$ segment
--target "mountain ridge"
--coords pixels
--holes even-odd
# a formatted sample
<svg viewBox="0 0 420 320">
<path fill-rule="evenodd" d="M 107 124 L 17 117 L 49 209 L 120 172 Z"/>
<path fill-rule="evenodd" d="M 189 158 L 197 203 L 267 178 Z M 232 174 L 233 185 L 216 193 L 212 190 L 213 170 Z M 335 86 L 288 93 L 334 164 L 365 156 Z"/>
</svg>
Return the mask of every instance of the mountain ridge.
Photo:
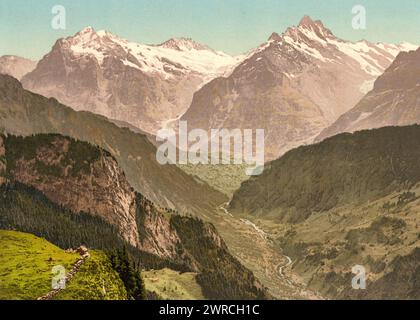
<svg viewBox="0 0 420 320">
<path fill-rule="evenodd" d="M 315 22 L 309 17 L 305 17 L 298 26 L 288 28 L 282 35 L 274 33 L 267 41 L 248 55 L 242 63 L 238 65 L 228 77 L 220 77 L 211 81 L 195 93 L 191 106 L 180 120 L 188 122 L 189 126 L 206 130 L 222 128 L 227 129 L 243 128 L 264 129 L 266 136 L 266 160 L 274 160 L 289 150 L 300 145 L 309 143 L 342 114 L 352 108 L 372 86 L 373 82 L 391 63 L 399 51 L 407 49 L 410 45 L 401 46 L 382 44 L 372 44 L 365 41 L 354 43 L 342 40 L 336 37 L 320 22 Z"/>
<path fill-rule="evenodd" d="M 146 45 L 128 41 L 106 31 L 96 31 L 91 27 L 87 27 L 73 36 L 57 40 L 50 52 L 43 57 L 38 64 L 37 68 L 23 77 L 22 82 L 25 88 L 48 97 L 53 97 L 77 110 L 90 111 L 120 121 L 128 122 L 142 130 L 153 134 L 162 127 L 163 122 L 177 117 L 184 112 L 190 103 L 194 92 L 201 86 L 213 78 L 225 74 L 236 64 L 240 62 L 241 57 L 232 57 L 224 53 L 215 51 L 190 39 L 171 39 L 160 45 Z"/>
</svg>

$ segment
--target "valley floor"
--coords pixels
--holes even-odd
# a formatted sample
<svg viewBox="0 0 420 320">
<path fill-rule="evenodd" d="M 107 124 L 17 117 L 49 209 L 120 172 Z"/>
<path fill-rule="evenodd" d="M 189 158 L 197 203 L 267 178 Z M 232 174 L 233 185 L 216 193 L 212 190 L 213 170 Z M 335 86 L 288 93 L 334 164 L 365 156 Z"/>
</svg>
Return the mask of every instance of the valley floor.
<svg viewBox="0 0 420 320">
<path fill-rule="evenodd" d="M 216 227 L 226 242 L 232 254 L 238 258 L 243 265 L 253 271 L 257 277 L 275 299 L 315 299 L 313 300 L 324 299 L 321 295 L 307 288 L 301 277 L 291 271 L 291 259 L 281 253 L 282 251 L 274 242 L 270 234 L 265 233 L 250 221 L 232 216 L 224 206 L 221 206 L 211 221 Z"/>
</svg>

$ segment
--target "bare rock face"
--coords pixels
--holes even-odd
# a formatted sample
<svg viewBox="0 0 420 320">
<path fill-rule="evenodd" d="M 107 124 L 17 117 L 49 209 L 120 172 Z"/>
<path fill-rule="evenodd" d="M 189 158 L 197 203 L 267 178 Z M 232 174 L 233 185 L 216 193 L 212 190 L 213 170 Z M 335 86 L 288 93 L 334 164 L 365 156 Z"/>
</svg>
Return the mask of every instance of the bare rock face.
<svg viewBox="0 0 420 320">
<path fill-rule="evenodd" d="M 207 84 L 195 94 L 192 104 L 181 120 L 188 121 L 188 127 L 208 130 L 221 128 L 230 129 L 264 129 L 266 138 L 266 160 L 274 159 L 293 148 L 306 143 L 311 143 L 320 132 L 334 122 L 338 117 L 351 108 L 369 91 L 377 77 L 389 66 L 400 51 L 416 47 L 408 44 L 400 45 L 373 44 L 365 41 L 354 43 L 339 39 L 319 21 L 314 21 L 308 17 L 304 17 L 298 26 L 289 28 L 282 34 L 273 33 L 267 42 L 251 53 L 241 64 L 237 66 L 229 77 L 216 79 Z"/>
<path fill-rule="evenodd" d="M 158 46 L 140 44 L 127 41 L 105 31 L 96 32 L 90 26 L 72 37 L 58 40 L 50 52 L 40 62 L 35 70 L 23 78 L 24 88 L 48 97 L 53 97 L 76 110 L 90 111 L 120 121 L 126 122 L 149 133 L 154 133 L 164 125 L 165 121 L 178 117 L 183 114 L 190 104 L 195 91 L 204 84 L 214 78 L 223 75 L 239 62 L 238 59 L 196 43 L 190 39 L 172 39 Z"/>
<path fill-rule="evenodd" d="M 0 74 L 6 74 L 14 77 L 19 80 L 25 75 L 30 72 L 34 70 L 36 66 L 36 62 L 31 60 L 16 56 L 7 55 L 0 57 Z"/>
<path fill-rule="evenodd" d="M 85 147 L 88 145 L 60 136 L 44 136 L 42 143 L 37 143 L 34 149 L 27 150 L 30 146 L 22 145 L 21 149 L 16 148 L 16 151 L 8 151 L 14 153 L 14 162 L 11 166 L 11 174 L 16 181 L 29 185 L 41 191 L 52 201 L 75 212 L 85 212 L 99 217 L 110 224 L 116 226 L 122 238 L 137 248 L 139 243 L 136 219 L 136 211 L 135 194 L 115 160 L 108 154 L 93 147 Z"/>
<path fill-rule="evenodd" d="M 137 200 L 137 212 L 138 226 L 140 238 L 140 249 L 143 251 L 168 261 L 172 261 L 181 265 L 186 265 L 190 270 L 199 271 L 201 267 L 197 260 L 185 246 L 178 230 L 171 225 L 171 215 L 168 211 L 157 206 L 145 197 L 138 195 Z M 202 230 L 194 230 L 195 236 L 200 237 L 207 233 Z M 216 247 L 219 243 L 214 243 Z"/>
<path fill-rule="evenodd" d="M 420 123 L 420 48 L 415 51 L 400 53 L 396 59 L 383 75 L 379 77 L 375 83 L 373 90 L 366 95 L 355 107 L 340 117 L 336 122 L 326 129 L 317 137 L 317 141 L 320 141 L 331 136 L 344 132 L 353 132 L 365 129 L 369 129 L 378 128 L 386 126 L 402 126 Z"/>
</svg>

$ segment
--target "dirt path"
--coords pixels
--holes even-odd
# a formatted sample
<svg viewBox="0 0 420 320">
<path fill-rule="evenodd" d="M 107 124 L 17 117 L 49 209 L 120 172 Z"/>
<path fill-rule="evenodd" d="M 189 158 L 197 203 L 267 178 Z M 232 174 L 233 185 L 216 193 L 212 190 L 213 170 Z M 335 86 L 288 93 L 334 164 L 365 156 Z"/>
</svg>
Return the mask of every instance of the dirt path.
<svg viewBox="0 0 420 320">
<path fill-rule="evenodd" d="M 68 285 L 69 283 L 79 271 L 82 265 L 84 264 L 86 260 L 90 255 L 87 249 L 81 247 L 75 251 L 80 253 L 81 256 L 77 261 L 70 272 L 67 273 L 65 277 L 65 285 Z M 59 293 L 63 290 L 65 289 L 61 288 L 57 288 L 59 289 L 54 289 L 48 293 L 43 296 L 40 297 L 36 300 L 51 300 Z"/>
</svg>

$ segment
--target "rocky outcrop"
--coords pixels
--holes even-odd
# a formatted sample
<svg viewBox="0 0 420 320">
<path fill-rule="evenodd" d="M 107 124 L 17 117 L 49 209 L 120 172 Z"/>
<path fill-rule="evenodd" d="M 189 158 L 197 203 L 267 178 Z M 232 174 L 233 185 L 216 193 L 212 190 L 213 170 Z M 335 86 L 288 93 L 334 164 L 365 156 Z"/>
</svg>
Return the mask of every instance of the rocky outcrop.
<svg viewBox="0 0 420 320">
<path fill-rule="evenodd" d="M 171 228 L 170 223 L 170 219 L 167 218 L 162 211 L 157 208 L 151 201 L 139 195 L 137 199 L 137 210 L 140 239 L 140 248 L 144 251 L 169 260 L 182 260 L 182 258 L 177 250 L 177 246 L 181 241 L 176 231 Z"/>
<path fill-rule="evenodd" d="M 117 227 L 122 238 L 134 246 L 138 247 L 139 241 L 136 220 L 136 212 L 135 193 L 127 181 L 124 174 L 113 157 L 104 151 L 84 143 L 60 136 L 54 135 L 46 135 L 48 136 L 23 138 L 9 137 L 7 141 L 9 147 L 6 151 L 6 156 L 9 160 L 9 176 L 19 182 L 33 187 L 41 191 L 52 201 L 75 212 L 85 212 L 99 217 L 110 224 Z"/>
<path fill-rule="evenodd" d="M 113 157 L 108 153 L 94 146 L 62 136 L 49 134 L 51 135 L 38 135 L 24 138 L 20 137 L 10 136 L 5 140 L 5 155 L 8 160 L 7 174 L 11 180 L 30 186 L 40 191 L 51 201 L 67 209 L 76 214 L 83 212 L 100 218 L 110 225 L 116 227 L 121 238 L 136 248 L 167 261 L 171 261 L 180 265 L 185 265 L 191 270 L 200 271 L 200 265 L 195 257 L 186 247 L 179 230 L 175 229 L 171 224 L 171 213 L 166 209 L 160 207 L 132 189 L 124 174 Z M 215 246 L 227 251 L 226 246 L 215 230 L 204 224 L 202 229 L 190 231 L 198 234 L 209 235 Z"/>
<path fill-rule="evenodd" d="M 266 298 L 265 290 L 258 282 L 250 271 L 245 268 L 230 254 L 226 245 L 213 226 L 193 217 L 181 217 L 174 211 L 157 206 L 131 188 L 124 174 L 113 157 L 105 151 L 92 145 L 55 134 L 29 136 L 25 138 L 9 135 L 4 141 L 7 164 L 6 173 L 11 182 L 2 189 L 5 198 L 16 192 L 20 200 L 6 200 L 3 207 L 1 223 L 7 228 L 17 228 L 22 231 L 45 235 L 52 241 L 63 246 L 73 243 L 84 243 L 90 247 L 110 250 L 126 246 L 144 268 L 170 267 L 180 271 L 191 271 L 201 274 L 201 283 L 208 291 L 223 289 L 227 297 Z M 43 214 L 45 206 L 51 208 L 44 221 L 32 221 Z M 84 255 L 88 249 L 81 247 L 77 252 Z M 85 228 L 84 233 L 76 231 L 78 227 Z M 89 231 L 100 238 L 93 240 Z M 59 292 L 52 292 L 47 298 L 52 297 Z M 215 279 L 220 279 L 220 283 L 214 284 Z M 60 227 L 66 231 L 57 232 Z M 76 273 L 71 271 L 70 278 Z"/>
</svg>

